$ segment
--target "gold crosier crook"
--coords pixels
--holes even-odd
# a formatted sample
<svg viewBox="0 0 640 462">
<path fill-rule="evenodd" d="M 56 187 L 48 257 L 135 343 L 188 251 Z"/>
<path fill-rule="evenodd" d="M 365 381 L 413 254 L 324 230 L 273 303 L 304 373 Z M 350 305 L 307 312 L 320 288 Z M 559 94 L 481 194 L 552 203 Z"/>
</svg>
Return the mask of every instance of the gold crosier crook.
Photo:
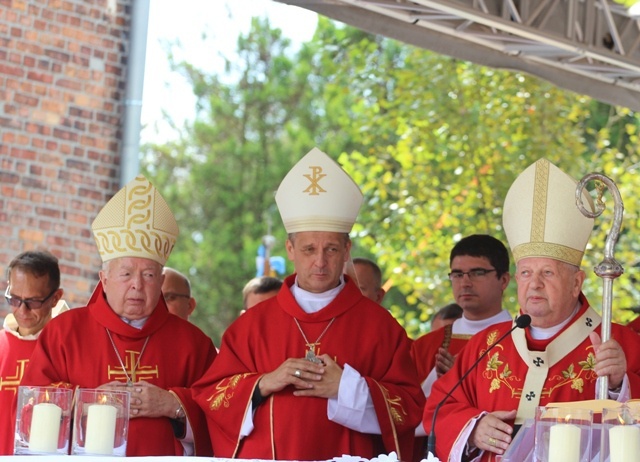
<svg viewBox="0 0 640 462">
<path fill-rule="evenodd" d="M 612 309 L 612 290 L 613 280 L 623 274 L 624 270 L 622 266 L 614 257 L 614 248 L 620 233 L 624 208 L 623 202 L 616 184 L 605 175 L 597 173 L 589 173 L 583 177 L 576 187 L 576 205 L 583 215 L 589 218 L 599 217 L 606 208 L 602 199 L 606 185 L 613 197 L 614 203 L 614 217 L 612 227 L 606 239 L 604 251 L 604 258 L 594 269 L 595 274 L 603 280 L 603 291 L 601 333 L 602 342 L 609 340 L 611 335 Z M 582 193 L 587 183 L 595 179 L 597 192 L 596 205 L 596 212 L 591 212 L 585 208 L 582 199 Z M 598 377 L 596 384 L 596 399 L 608 399 L 608 376 Z"/>
</svg>

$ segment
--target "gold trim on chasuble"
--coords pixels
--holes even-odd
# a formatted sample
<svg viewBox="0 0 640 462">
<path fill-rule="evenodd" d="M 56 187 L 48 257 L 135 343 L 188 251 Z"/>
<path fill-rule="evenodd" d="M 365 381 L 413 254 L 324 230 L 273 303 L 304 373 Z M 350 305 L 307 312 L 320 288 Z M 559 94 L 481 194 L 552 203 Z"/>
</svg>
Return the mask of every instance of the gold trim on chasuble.
<svg viewBox="0 0 640 462">
<path fill-rule="evenodd" d="M 12 391 L 16 393 L 21 381 L 29 359 L 21 359 L 16 361 L 16 365 L 15 374 L 11 376 L 4 377 L 0 376 L 0 391 Z"/>
<path fill-rule="evenodd" d="M 528 365 L 526 377 L 514 377 L 508 363 L 501 360 L 499 352 L 493 354 L 488 361 L 483 376 L 491 381 L 489 392 L 493 392 L 504 387 L 509 389 L 512 397 L 520 398 L 515 424 L 522 424 L 524 420 L 533 418 L 535 413 L 535 407 L 539 405 L 542 396 L 550 396 L 552 392 L 561 387 L 570 386 L 580 394 L 584 393 L 584 379 L 592 379 L 594 374 L 595 356 L 592 351 L 588 352 L 585 359 L 576 364 L 572 363 L 556 377 L 548 377 L 549 368 L 558 363 L 564 356 L 566 352 L 570 352 L 586 339 L 591 332 L 602 322 L 599 314 L 589 307 L 584 314 L 548 345 L 546 351 L 528 351 L 525 329 L 518 329 L 512 332 L 511 336 L 521 359 Z M 497 336 L 498 331 L 491 331 L 487 337 L 487 346 L 491 345 Z M 524 381 L 523 387 L 519 388 L 513 385 Z M 546 389 L 544 386 L 547 379 L 552 381 Z M 502 349 L 500 345 L 495 346 Z"/>
<path fill-rule="evenodd" d="M 234 390 L 240 381 L 250 375 L 255 375 L 255 373 L 244 373 L 242 374 L 237 374 L 227 379 L 224 379 L 217 383 L 215 387 L 215 392 L 205 401 L 210 402 L 209 407 L 210 410 L 215 411 L 219 410 L 221 406 L 228 408 L 230 404 L 230 400 L 234 395 Z"/>
<path fill-rule="evenodd" d="M 398 436 L 396 428 L 396 424 L 402 424 L 405 420 L 404 416 L 408 415 L 402 404 L 402 399 L 399 395 L 391 399 L 388 389 L 380 384 L 379 382 L 375 381 L 384 396 L 387 410 L 387 414 L 390 420 L 394 440 L 395 448 L 397 454 L 398 460 L 402 460 Z"/>
<path fill-rule="evenodd" d="M 242 379 L 247 378 L 245 377 L 256 375 L 256 373 L 247 372 L 249 373 L 236 374 L 227 379 L 224 379 L 217 383 L 215 387 L 215 392 L 205 401 L 209 402 L 209 409 L 216 412 L 222 408 L 220 407 L 229 408 L 231 400 L 234 397 L 235 389 Z M 248 412 L 251 405 L 253 393 L 258 385 L 258 381 L 257 379 L 245 409 L 243 416 Z M 238 433 L 238 438 L 231 458 L 235 458 L 241 441 L 240 435 Z"/>
<path fill-rule="evenodd" d="M 148 366 L 137 364 L 140 359 L 141 352 L 133 350 L 125 350 L 125 360 L 123 366 L 119 365 L 116 366 L 108 365 L 107 373 L 110 380 L 123 381 L 127 383 L 129 379 L 134 383 L 141 380 L 147 381 L 154 378 L 159 378 L 159 372 L 158 365 L 153 366 L 147 365 Z M 136 361 L 136 355 L 138 359 Z"/>
</svg>

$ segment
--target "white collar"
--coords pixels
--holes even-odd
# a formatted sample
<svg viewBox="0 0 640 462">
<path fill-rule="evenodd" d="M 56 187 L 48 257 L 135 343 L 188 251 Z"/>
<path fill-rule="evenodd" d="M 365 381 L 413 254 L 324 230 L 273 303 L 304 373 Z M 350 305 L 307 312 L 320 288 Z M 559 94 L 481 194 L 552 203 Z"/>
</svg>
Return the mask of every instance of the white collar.
<svg viewBox="0 0 640 462">
<path fill-rule="evenodd" d="M 127 324 L 139 330 L 142 329 L 149 317 L 134 320 L 130 320 L 124 317 L 119 318 Z"/>
<path fill-rule="evenodd" d="M 341 275 L 339 285 L 333 289 L 322 293 L 315 293 L 309 292 L 299 287 L 297 276 L 296 279 L 290 290 L 294 298 L 300 307 L 307 313 L 316 313 L 328 305 L 338 295 L 345 285 L 344 279 Z"/>
<path fill-rule="evenodd" d="M 470 320 L 463 315 L 462 317 L 454 321 L 452 328 L 452 334 L 463 334 L 467 335 L 471 334 L 475 334 L 494 324 L 502 322 L 511 321 L 512 319 L 511 314 L 507 311 L 503 309 L 498 313 L 488 318 L 479 320 Z"/>
<path fill-rule="evenodd" d="M 574 317 L 580 308 L 582 304 L 578 301 L 573 311 L 569 317 L 558 325 L 546 328 L 542 328 L 530 326 L 530 331 L 531 337 L 535 340 L 545 340 L 550 338 L 554 336 L 564 328 Z"/>
</svg>

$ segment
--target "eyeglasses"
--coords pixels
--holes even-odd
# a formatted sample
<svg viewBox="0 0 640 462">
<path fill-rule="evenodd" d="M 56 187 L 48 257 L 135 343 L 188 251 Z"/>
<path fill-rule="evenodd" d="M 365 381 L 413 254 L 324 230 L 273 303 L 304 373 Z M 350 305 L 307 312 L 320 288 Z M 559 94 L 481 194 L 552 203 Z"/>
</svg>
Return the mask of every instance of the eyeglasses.
<svg viewBox="0 0 640 462">
<path fill-rule="evenodd" d="M 192 297 L 191 296 L 186 294 L 170 293 L 164 293 L 164 299 L 168 302 L 172 302 L 179 298 L 184 298 L 188 299 Z"/>
<path fill-rule="evenodd" d="M 4 295 L 7 302 L 10 306 L 14 308 L 18 308 L 24 303 L 27 309 L 32 310 L 37 310 L 43 308 L 43 306 L 58 290 L 57 288 L 52 291 L 48 296 L 41 300 L 35 299 L 24 299 L 10 295 L 10 286 L 8 286 L 6 290 Z"/>
<path fill-rule="evenodd" d="M 451 281 L 462 281 L 465 275 L 468 275 L 470 280 L 474 281 L 482 278 L 488 274 L 497 271 L 496 269 L 490 269 L 476 268 L 471 270 L 467 272 L 459 271 L 458 270 L 448 273 L 448 276 Z"/>
</svg>

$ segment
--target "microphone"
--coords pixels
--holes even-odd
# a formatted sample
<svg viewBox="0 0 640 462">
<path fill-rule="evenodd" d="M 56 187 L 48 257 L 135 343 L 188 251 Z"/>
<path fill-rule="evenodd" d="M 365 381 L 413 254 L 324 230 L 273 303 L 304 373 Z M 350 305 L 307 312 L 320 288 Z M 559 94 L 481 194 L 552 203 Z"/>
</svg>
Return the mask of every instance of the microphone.
<svg viewBox="0 0 640 462">
<path fill-rule="evenodd" d="M 531 316 L 524 314 L 516 318 L 514 326 L 484 351 L 472 365 L 460 378 L 435 408 L 432 420 L 431 430 L 427 440 L 427 451 L 430 452 L 437 457 L 435 450 L 436 440 L 435 430 L 436 418 L 441 407 L 458 387 L 462 384 L 463 380 L 468 376 L 470 372 L 474 370 L 481 360 L 486 357 L 489 352 L 515 330 L 515 329 L 520 328 L 524 329 L 531 324 Z"/>
</svg>

